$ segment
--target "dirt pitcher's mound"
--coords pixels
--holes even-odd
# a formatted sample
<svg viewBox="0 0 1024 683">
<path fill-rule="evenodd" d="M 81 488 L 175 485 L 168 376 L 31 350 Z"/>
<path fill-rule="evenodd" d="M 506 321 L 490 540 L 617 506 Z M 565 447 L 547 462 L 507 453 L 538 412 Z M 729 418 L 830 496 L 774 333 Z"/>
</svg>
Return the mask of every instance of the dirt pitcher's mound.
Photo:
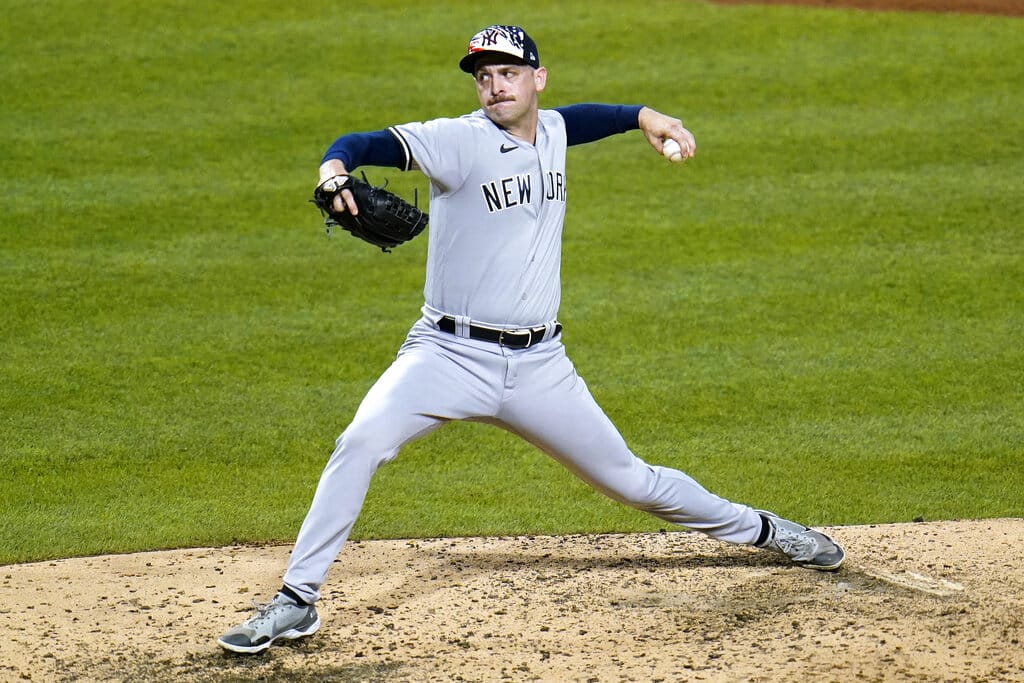
<svg viewBox="0 0 1024 683">
<path fill-rule="evenodd" d="M 289 548 L 280 546 L 185 550 L 75 559 L 0 567 L 0 680 L 351 681 L 805 681 L 1024 681 L 1024 519 L 838 527 L 832 532 L 848 549 L 847 566 L 833 574 L 787 566 L 771 553 L 722 544 L 692 533 L 351 542 L 333 571 L 319 607 L 324 626 L 317 635 L 252 656 L 229 655 L 215 646 L 215 637 L 247 616 L 251 599 L 265 600 L 277 589 Z"/>
</svg>

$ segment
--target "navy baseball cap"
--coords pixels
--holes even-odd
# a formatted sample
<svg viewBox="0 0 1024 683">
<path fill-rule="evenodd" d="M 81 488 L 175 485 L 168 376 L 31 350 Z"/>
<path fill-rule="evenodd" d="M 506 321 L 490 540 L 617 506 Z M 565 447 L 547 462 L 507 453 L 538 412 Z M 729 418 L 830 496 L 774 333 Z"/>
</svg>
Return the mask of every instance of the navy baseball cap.
<svg viewBox="0 0 1024 683">
<path fill-rule="evenodd" d="M 517 26 L 505 25 L 492 25 L 480 31 L 473 36 L 468 44 L 467 53 L 460 61 L 459 66 L 464 72 L 473 74 L 476 60 L 485 54 L 494 53 L 512 56 L 526 65 L 536 68 L 540 68 L 540 63 L 536 44 L 523 29 Z"/>
</svg>

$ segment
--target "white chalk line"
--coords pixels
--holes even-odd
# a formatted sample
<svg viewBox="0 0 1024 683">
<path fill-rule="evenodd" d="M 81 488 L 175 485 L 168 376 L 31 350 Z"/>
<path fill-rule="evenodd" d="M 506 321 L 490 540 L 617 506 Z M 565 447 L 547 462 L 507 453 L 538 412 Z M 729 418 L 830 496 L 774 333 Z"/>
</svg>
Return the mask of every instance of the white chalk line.
<svg viewBox="0 0 1024 683">
<path fill-rule="evenodd" d="M 899 587 L 913 590 L 940 597 L 947 597 L 965 591 L 964 585 L 958 583 L 909 571 L 895 572 L 878 569 L 862 568 L 863 573 L 876 579 Z"/>
</svg>

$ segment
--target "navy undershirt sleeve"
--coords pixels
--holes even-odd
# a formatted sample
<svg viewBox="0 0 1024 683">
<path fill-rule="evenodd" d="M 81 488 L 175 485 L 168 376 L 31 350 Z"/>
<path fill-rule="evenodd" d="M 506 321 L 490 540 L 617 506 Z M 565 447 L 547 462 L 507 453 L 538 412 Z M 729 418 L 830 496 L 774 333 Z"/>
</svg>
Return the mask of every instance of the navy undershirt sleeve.
<svg viewBox="0 0 1024 683">
<path fill-rule="evenodd" d="M 554 108 L 565 120 L 568 146 L 586 143 L 639 128 L 638 115 L 644 105 L 616 105 L 586 103 Z"/>
<path fill-rule="evenodd" d="M 340 137 L 327 149 L 321 163 L 331 159 L 337 159 L 343 162 L 347 170 L 351 171 L 358 167 L 366 165 L 397 168 L 401 170 L 408 170 L 408 161 L 404 147 L 388 129 L 378 131 L 346 134 Z"/>
</svg>

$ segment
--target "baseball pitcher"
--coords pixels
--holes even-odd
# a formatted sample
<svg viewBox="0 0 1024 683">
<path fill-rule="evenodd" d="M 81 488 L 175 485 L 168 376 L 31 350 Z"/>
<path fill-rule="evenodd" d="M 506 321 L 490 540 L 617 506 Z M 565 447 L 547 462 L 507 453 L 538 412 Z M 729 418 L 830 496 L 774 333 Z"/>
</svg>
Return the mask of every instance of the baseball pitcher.
<svg viewBox="0 0 1024 683">
<path fill-rule="evenodd" d="M 653 150 L 679 162 L 696 154 L 695 139 L 679 120 L 644 106 L 580 104 L 547 110 L 538 105 L 548 77 L 535 43 L 521 27 L 492 25 L 474 34 L 458 65 L 473 81 L 480 108 L 464 116 L 396 125 L 380 131 L 342 135 L 326 150 L 314 199 L 328 221 L 385 250 L 425 232 L 428 240 L 423 308 L 392 364 L 367 393 L 328 461 L 290 557 L 282 588 L 269 603 L 256 605 L 256 614 L 217 639 L 222 648 L 241 653 L 261 652 L 277 640 L 312 635 L 321 625 L 315 607 L 328 570 L 351 532 L 376 469 L 395 458 L 403 446 L 453 420 L 483 421 L 519 435 L 606 496 L 669 522 L 724 541 L 774 550 L 802 567 L 837 570 L 845 552 L 829 535 L 713 494 L 683 472 L 645 462 L 634 454 L 595 400 L 567 356 L 558 319 L 563 218 L 571 187 L 566 171 L 566 149 L 639 128 Z M 356 185 L 351 172 L 366 165 L 421 171 L 430 180 L 429 216 L 382 189 Z"/>
</svg>

